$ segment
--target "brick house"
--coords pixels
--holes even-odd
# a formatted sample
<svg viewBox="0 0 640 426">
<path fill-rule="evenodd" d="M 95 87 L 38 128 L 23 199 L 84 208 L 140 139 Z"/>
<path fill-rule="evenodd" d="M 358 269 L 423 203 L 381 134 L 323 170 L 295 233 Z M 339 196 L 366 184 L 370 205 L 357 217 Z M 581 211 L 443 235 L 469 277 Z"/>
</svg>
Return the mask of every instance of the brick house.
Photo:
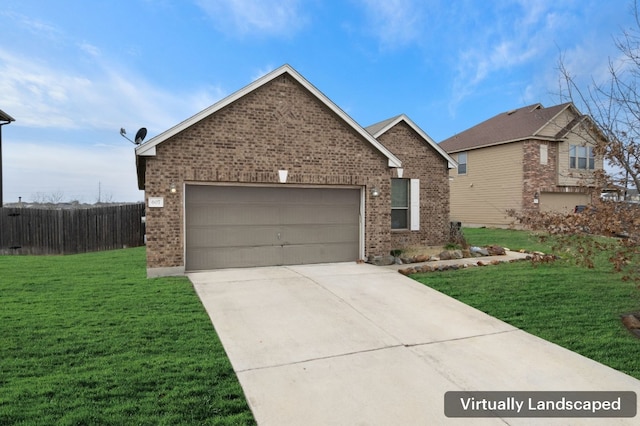
<svg viewBox="0 0 640 426">
<path fill-rule="evenodd" d="M 507 209 L 568 212 L 576 206 L 589 204 L 593 195 L 594 172 L 603 170 L 603 158 L 595 154 L 596 141 L 601 135 L 589 117 L 581 114 L 571 102 L 545 108 L 540 103 L 502 113 L 443 141 L 439 145 L 458 161 L 458 167 L 451 170 L 451 219 L 468 225 L 505 226 L 512 223 L 514 219 L 507 215 Z"/>
<path fill-rule="evenodd" d="M 139 188 L 145 190 L 148 276 L 181 274 L 187 271 L 219 268 L 350 261 L 388 254 L 390 250 L 412 244 L 436 245 L 447 242 L 449 226 L 449 167 L 454 167 L 455 161 L 405 115 L 399 116 L 365 130 L 289 65 L 284 65 L 213 105 L 140 145 L 136 149 Z"/>
</svg>

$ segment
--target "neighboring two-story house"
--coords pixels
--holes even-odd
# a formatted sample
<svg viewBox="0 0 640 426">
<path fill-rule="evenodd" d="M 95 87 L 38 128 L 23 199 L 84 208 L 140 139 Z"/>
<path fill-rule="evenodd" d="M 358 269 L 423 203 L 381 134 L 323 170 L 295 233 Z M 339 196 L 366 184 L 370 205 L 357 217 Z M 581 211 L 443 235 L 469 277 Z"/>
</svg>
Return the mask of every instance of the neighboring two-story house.
<svg viewBox="0 0 640 426">
<path fill-rule="evenodd" d="M 594 172 L 603 168 L 603 158 L 595 154 L 596 138 L 601 137 L 589 117 L 580 113 L 571 102 L 546 108 L 539 103 L 502 113 L 441 142 L 440 146 L 457 161 L 459 167 L 450 171 L 451 211 L 451 220 L 461 222 L 465 225 L 505 226 L 514 222 L 513 218 L 508 216 L 507 210 L 571 211 L 576 205 L 589 204 L 591 200 Z"/>
</svg>

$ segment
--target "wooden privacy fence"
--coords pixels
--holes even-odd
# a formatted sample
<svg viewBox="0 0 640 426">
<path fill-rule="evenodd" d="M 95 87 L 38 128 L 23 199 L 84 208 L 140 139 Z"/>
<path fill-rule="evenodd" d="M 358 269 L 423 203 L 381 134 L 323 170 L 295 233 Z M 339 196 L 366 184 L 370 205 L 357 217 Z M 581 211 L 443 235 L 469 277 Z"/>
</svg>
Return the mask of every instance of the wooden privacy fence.
<svg viewBox="0 0 640 426">
<path fill-rule="evenodd" d="M 144 225 L 142 221 L 145 207 L 144 203 L 123 205 L 72 209 L 5 208 L 0 208 L 0 254 L 70 254 L 133 247 L 144 245 Z"/>
</svg>

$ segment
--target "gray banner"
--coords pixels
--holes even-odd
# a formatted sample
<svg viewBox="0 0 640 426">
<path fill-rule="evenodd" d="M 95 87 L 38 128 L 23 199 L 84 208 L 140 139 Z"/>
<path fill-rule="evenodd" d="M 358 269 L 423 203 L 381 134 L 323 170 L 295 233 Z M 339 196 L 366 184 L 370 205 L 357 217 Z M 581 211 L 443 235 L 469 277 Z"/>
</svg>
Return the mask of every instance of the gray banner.
<svg viewBox="0 0 640 426">
<path fill-rule="evenodd" d="M 585 392 L 575 391 L 559 392 L 555 391 L 545 392 L 473 392 L 451 391 L 444 394 L 444 409 L 446 417 L 594 417 L 635 417 L 637 413 L 637 397 L 635 392 L 629 391 L 611 392 L 607 391 L 597 392 Z"/>
</svg>

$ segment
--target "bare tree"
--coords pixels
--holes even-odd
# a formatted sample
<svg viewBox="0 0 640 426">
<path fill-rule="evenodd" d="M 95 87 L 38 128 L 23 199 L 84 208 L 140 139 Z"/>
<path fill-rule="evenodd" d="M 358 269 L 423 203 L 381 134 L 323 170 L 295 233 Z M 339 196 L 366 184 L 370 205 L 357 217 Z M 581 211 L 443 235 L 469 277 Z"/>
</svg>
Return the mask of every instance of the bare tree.
<svg viewBox="0 0 640 426">
<path fill-rule="evenodd" d="M 50 193 L 38 192 L 31 195 L 31 198 L 34 203 L 41 204 L 50 204 L 54 205 L 59 203 L 63 201 L 64 197 L 64 191 L 58 190 Z"/>
<path fill-rule="evenodd" d="M 620 171 L 611 176 L 604 173 L 594 175 L 595 179 L 585 183 L 585 189 L 595 192 L 594 203 L 581 212 L 564 214 L 555 212 L 524 211 L 508 213 L 526 228 L 542 231 L 542 235 L 553 237 L 557 251 L 570 256 L 579 264 L 591 268 L 595 267 L 599 255 L 606 253 L 608 261 L 624 280 L 634 280 L 640 283 L 640 205 L 624 202 L 605 200 L 600 197 L 601 188 L 621 187 L 626 201 L 627 189 L 638 189 L 640 184 L 640 89 L 638 81 L 640 77 L 640 13 L 637 0 L 633 4 L 632 12 L 636 22 L 634 28 L 623 32 L 614 42 L 621 55 L 615 59 L 609 59 L 607 77 L 603 80 L 592 78 L 585 87 L 581 86 L 577 77 L 571 74 L 562 56 L 559 61 L 560 83 L 560 95 L 563 101 L 570 101 L 591 119 L 583 121 L 593 131 L 588 133 L 601 135 L 593 139 L 596 155 L 601 155 L 611 166 Z M 549 258 L 538 258 L 542 261 Z"/>
<path fill-rule="evenodd" d="M 571 73 L 561 56 L 559 63 L 560 79 L 560 95 L 563 100 L 572 102 L 593 119 L 594 124 L 603 135 L 596 148 L 598 153 L 615 168 L 621 171 L 612 176 L 612 183 L 623 188 L 626 196 L 626 188 L 638 189 L 640 185 L 640 90 L 637 83 L 640 76 L 640 15 L 637 0 L 633 4 L 632 14 L 635 20 L 634 28 L 622 31 L 622 35 L 613 41 L 621 55 L 614 59 L 609 59 L 607 76 L 604 81 L 591 77 L 591 82 L 585 87 L 581 87 L 576 76 Z"/>
</svg>

